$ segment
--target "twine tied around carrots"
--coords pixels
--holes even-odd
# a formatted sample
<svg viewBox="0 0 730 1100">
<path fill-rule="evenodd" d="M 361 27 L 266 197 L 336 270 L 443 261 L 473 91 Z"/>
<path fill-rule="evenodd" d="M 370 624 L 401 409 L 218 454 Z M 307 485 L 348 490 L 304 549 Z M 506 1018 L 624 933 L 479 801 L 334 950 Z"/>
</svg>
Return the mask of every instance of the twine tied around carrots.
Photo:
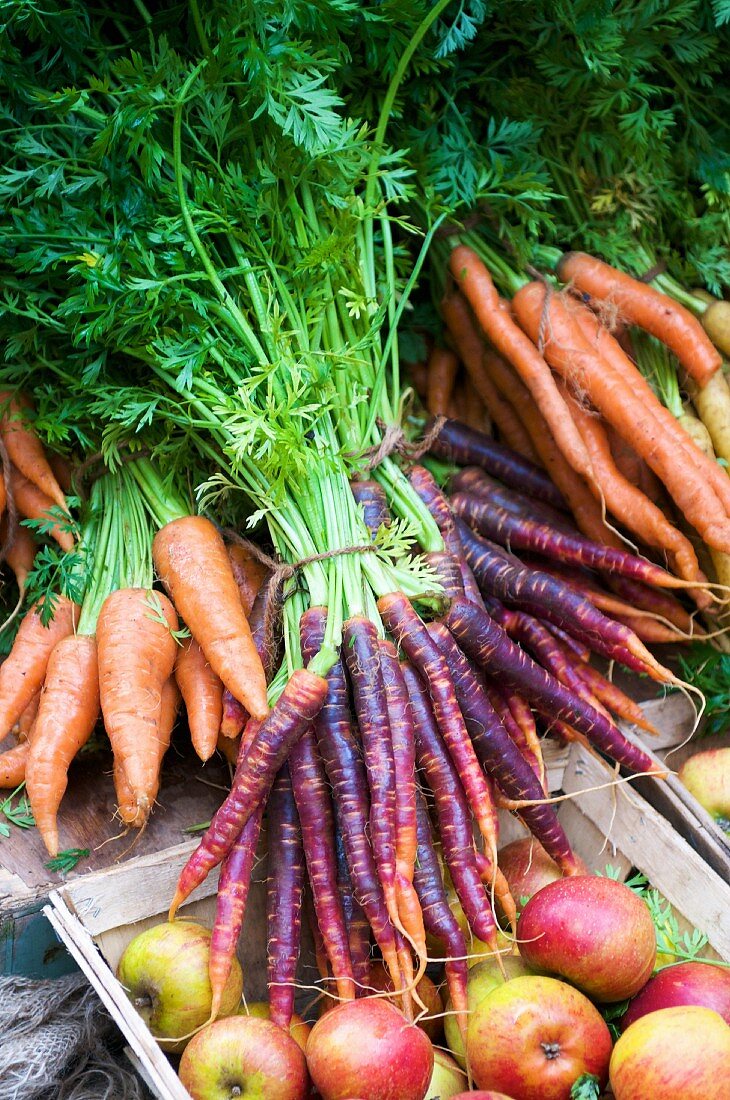
<svg viewBox="0 0 730 1100">
<path fill-rule="evenodd" d="M 239 546 L 271 572 L 266 584 L 266 601 L 262 629 L 262 646 L 265 653 L 273 652 L 274 640 L 282 608 L 285 601 L 284 585 L 306 566 L 341 556 L 353 554 L 378 553 L 378 547 L 372 543 L 337 548 L 302 558 L 292 563 L 287 563 L 270 555 L 255 543 L 245 538 L 232 529 L 224 529 L 222 533 L 225 539 Z M 358 476 L 360 480 L 395 452 L 411 463 L 416 463 L 430 450 L 447 418 L 440 416 L 435 418 L 419 442 L 408 441 L 400 424 L 391 424 L 385 428 L 382 441 L 359 454 L 367 460 Z"/>
</svg>

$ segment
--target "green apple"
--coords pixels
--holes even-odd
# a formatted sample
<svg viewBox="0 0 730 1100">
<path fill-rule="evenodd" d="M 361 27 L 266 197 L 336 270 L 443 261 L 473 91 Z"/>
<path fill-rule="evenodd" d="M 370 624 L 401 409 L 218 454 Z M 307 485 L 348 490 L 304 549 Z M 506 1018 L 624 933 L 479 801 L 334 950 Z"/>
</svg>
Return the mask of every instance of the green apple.
<svg viewBox="0 0 730 1100">
<path fill-rule="evenodd" d="M 215 1022 L 202 1029 L 188 1044 L 180 1061 L 179 1078 L 194 1100 L 230 1100 L 234 1097 L 244 1097 L 248 1100 L 306 1100 L 310 1084 L 304 1055 L 299 1046 L 284 1029 L 267 1020 L 249 1016 L 235 1015 Z"/>
<path fill-rule="evenodd" d="M 468 1088 L 468 1080 L 466 1074 L 448 1054 L 438 1048 L 434 1048 L 434 1066 L 432 1076 L 424 1100 L 449 1100 Z"/>
<path fill-rule="evenodd" d="M 470 969 L 467 990 L 468 1011 L 470 1015 L 482 1000 L 497 987 L 504 984 L 504 977 L 496 959 L 492 957 L 477 964 Z M 444 1029 L 447 1044 L 458 1064 L 461 1068 L 466 1069 L 466 1058 L 463 1038 L 456 1018 L 450 1000 L 447 1004 Z M 502 963 L 508 980 L 518 977 L 536 973 L 518 956 L 502 956 Z"/>
<path fill-rule="evenodd" d="M 718 823 L 724 831 L 730 832 L 730 747 L 701 752 L 694 755 L 681 766 L 678 773 L 679 779 L 696 799 Z"/>
<path fill-rule="evenodd" d="M 289 1033 L 299 1046 L 305 1053 L 307 1041 L 312 1028 L 299 1014 L 293 1013 L 289 1027 Z M 238 1014 L 268 1020 L 270 1019 L 270 1005 L 266 1002 L 252 1002 L 243 1004 L 238 1008 Z"/>
<path fill-rule="evenodd" d="M 179 920 L 160 924 L 139 934 L 127 946 L 118 964 L 117 976 L 131 1002 L 156 1038 L 163 1041 L 164 1049 L 170 1052 L 183 1050 L 187 1038 L 211 1018 L 212 994 L 208 971 L 211 932 L 204 927 L 191 922 Z M 235 958 L 224 991 L 219 1016 L 229 1015 L 238 1009 L 242 995 L 243 979 L 239 963 Z"/>
</svg>

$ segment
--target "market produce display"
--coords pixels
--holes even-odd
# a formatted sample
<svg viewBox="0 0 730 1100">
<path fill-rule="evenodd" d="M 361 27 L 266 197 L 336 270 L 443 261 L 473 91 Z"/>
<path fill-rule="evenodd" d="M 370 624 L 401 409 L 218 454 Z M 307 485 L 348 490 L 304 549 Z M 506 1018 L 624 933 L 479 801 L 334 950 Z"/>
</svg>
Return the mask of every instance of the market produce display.
<svg viewBox="0 0 730 1100">
<path fill-rule="evenodd" d="M 0 787 L 24 787 L 44 845 L 53 858 L 73 759 L 93 739 L 108 745 L 120 823 L 131 833 L 153 822 L 164 755 L 185 728 L 202 763 L 219 750 L 232 764 L 231 786 L 180 874 L 166 926 L 127 948 L 118 976 L 147 1013 L 171 983 L 173 1007 L 153 1033 L 183 1054 L 179 1075 L 194 1098 L 257 1094 L 299 1100 L 313 1083 L 324 1100 L 417 1100 L 475 1086 L 518 1100 L 598 1096 L 609 1080 L 618 1099 L 640 1095 L 673 1032 L 640 1013 L 613 1049 L 611 1006 L 648 990 L 657 961 L 657 906 L 611 877 L 588 876 L 566 835 L 546 780 L 543 739 L 577 743 L 629 775 L 666 775 L 619 721 L 653 733 L 639 705 L 613 681 L 613 666 L 703 701 L 708 655 L 724 660 L 730 583 L 729 393 L 721 356 L 728 350 L 727 175 L 722 66 L 730 14 L 722 4 L 524 4 L 524 26 L 513 27 L 508 4 L 411 3 L 374 9 L 352 3 L 125 3 L 93 9 L 77 1 L 10 4 L 0 33 L 3 98 L 0 332 L 5 340 L 0 428 L 2 553 L 16 580 L 0 639 Z M 237 956 L 257 853 L 266 846 L 268 1019 L 241 1014 Z M 301 1050 L 291 1033 L 305 920 L 313 936 L 324 1011 Z M 180 908 L 220 868 L 211 933 L 186 924 Z M 515 813 L 530 833 L 527 850 L 500 853 L 499 810 Z M 730 1027 L 698 993 L 718 1067 L 729 1057 Z M 433 1059 L 444 1004 L 447 1040 L 460 1067 Z M 180 987 L 164 954 L 179 933 L 196 941 L 180 948 Z M 726 806 L 704 781 L 712 813 L 725 821 Z M 704 76 L 687 75 L 684 59 L 703 64 Z M 690 1065 L 677 1087 L 694 1088 Z"/>
</svg>

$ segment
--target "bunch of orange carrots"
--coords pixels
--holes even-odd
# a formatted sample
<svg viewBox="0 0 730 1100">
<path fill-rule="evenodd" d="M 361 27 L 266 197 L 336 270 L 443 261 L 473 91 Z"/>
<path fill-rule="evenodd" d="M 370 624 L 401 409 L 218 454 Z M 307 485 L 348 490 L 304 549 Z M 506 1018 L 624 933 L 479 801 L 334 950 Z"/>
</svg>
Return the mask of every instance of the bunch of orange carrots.
<svg viewBox="0 0 730 1100">
<path fill-rule="evenodd" d="M 675 358 L 693 402 L 710 425 L 721 456 L 724 426 L 730 418 L 730 392 L 722 367 L 722 357 L 695 314 L 658 290 L 583 254 L 568 254 L 557 263 L 557 279 L 521 277 L 486 243 L 471 236 L 468 244 L 455 241 L 448 260 L 448 277 L 441 305 L 446 346 L 433 349 L 422 378 L 413 376 L 432 414 L 449 414 L 453 407 L 453 382 L 460 362 L 500 438 L 547 470 L 567 501 L 577 528 L 588 537 L 614 548 L 637 544 L 674 574 L 696 609 L 712 615 L 726 602 L 730 543 L 730 479 L 722 465 L 698 445 L 690 416 L 677 417 L 662 404 L 636 362 L 632 332 L 660 341 Z M 699 632 L 693 617 L 678 600 L 633 587 L 616 592 L 616 611 L 647 640 L 668 643 Z M 449 384 L 439 389 L 447 357 L 453 364 Z"/>
</svg>

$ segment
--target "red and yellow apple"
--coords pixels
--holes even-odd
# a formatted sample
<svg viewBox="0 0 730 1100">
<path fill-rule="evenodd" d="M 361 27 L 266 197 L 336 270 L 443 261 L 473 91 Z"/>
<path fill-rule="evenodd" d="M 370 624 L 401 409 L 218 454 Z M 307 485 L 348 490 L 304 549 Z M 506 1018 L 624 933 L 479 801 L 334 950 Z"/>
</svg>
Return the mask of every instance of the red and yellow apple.
<svg viewBox="0 0 730 1100">
<path fill-rule="evenodd" d="M 432 1042 L 436 1041 L 440 1036 L 443 1029 L 443 1017 L 444 1007 L 442 999 L 437 987 L 429 977 L 424 974 L 417 984 L 415 991 L 426 1007 L 426 1015 L 419 1015 L 423 1011 L 414 1003 L 414 1011 L 418 1017 L 417 1024 L 427 1035 Z M 370 966 L 369 989 L 378 992 L 394 992 L 393 982 L 387 969 L 382 962 L 375 962 Z"/>
<path fill-rule="evenodd" d="M 453 1100 L 515 1100 L 501 1092 L 478 1090 L 458 1094 L 450 1099 Z"/>
<path fill-rule="evenodd" d="M 623 884 L 609 878 L 594 876 L 575 876 L 554 881 L 542 888 L 527 903 L 519 919 L 517 931 L 521 954 L 528 964 L 572 982 L 591 997 L 604 1002 L 620 1001 L 637 993 L 648 980 L 654 968 L 656 956 L 656 934 L 648 908 L 642 899 Z"/>
<path fill-rule="evenodd" d="M 468 1082 L 466 1074 L 448 1054 L 438 1048 L 434 1048 L 434 1065 L 432 1075 L 425 1096 L 425 1100 L 449 1100 L 456 1095 L 463 1092 L 468 1086 Z"/>
<path fill-rule="evenodd" d="M 306 1046 L 312 1026 L 296 1013 L 293 1013 L 289 1028 L 289 1033 L 299 1046 L 302 1052 L 306 1053 Z M 266 1002 L 253 1002 L 240 1005 L 238 1014 L 268 1020 L 270 1019 L 270 1005 Z"/>
<path fill-rule="evenodd" d="M 469 973 L 467 988 L 468 1013 L 471 1014 L 482 999 L 494 989 L 504 984 L 505 978 L 496 959 L 493 957 L 472 967 Z M 444 1026 L 446 1042 L 460 1067 L 466 1068 L 466 1054 L 463 1040 L 456 1016 L 449 1001 L 446 1007 Z M 535 973 L 519 956 L 502 956 L 502 962 L 507 980 L 529 974 Z"/>
<path fill-rule="evenodd" d="M 348 1100 L 354 1096 L 364 1100 L 423 1100 L 433 1071 L 434 1056 L 432 1044 L 423 1031 L 407 1021 L 401 1012 L 386 1000 L 370 997 L 342 1003 L 319 1019 L 313 1028 L 307 1046 L 307 1061 L 312 1079 L 323 1100 Z"/>
<path fill-rule="evenodd" d="M 138 934 L 127 946 L 118 964 L 117 976 L 136 1010 L 142 1017 L 154 1036 L 163 1041 L 165 1051 L 181 1051 L 191 1034 L 211 1018 L 212 994 L 208 971 L 211 932 L 206 928 L 193 922 L 180 920 L 159 924 Z M 225 987 L 219 1015 L 226 1016 L 237 1011 L 241 1000 L 243 978 L 239 962 L 234 958 L 230 975 Z"/>
<path fill-rule="evenodd" d="M 678 778 L 711 816 L 715 818 L 725 831 L 730 831 L 730 747 L 700 752 L 689 758 L 679 769 Z"/>
<path fill-rule="evenodd" d="M 713 1010 L 699 1006 L 682 1006 L 662 1009 L 643 1016 L 631 1025 L 618 1039 L 610 1063 L 610 1082 L 616 1100 L 648 1100 L 655 1097 L 659 1100 L 727 1100 L 730 1089 L 730 1026 Z"/>
<path fill-rule="evenodd" d="M 297 1043 L 281 1028 L 267 1020 L 248 1016 L 235 1015 L 212 1023 L 201 1030 L 188 1044 L 182 1056 L 179 1069 L 180 1080 L 194 1100 L 229 1100 L 233 1096 L 243 1096 L 251 1100 L 306 1100 L 310 1086 L 305 1057 Z"/>
<path fill-rule="evenodd" d="M 730 1026 L 730 970 L 723 967 L 701 962 L 684 962 L 664 968 L 651 978 L 633 999 L 620 1022 L 623 1031 L 645 1014 L 666 1008 L 687 1005 L 697 1005 L 715 1010 Z"/>
<path fill-rule="evenodd" d="M 498 863 L 506 879 L 512 895 L 520 910 L 522 897 L 529 899 L 544 886 L 563 877 L 560 869 L 537 840 L 532 837 L 526 837 L 514 841 L 501 848 L 498 853 Z M 582 874 L 589 874 L 581 858 L 576 856 L 576 862 Z"/>
<path fill-rule="evenodd" d="M 607 1025 L 593 1004 L 577 989 L 551 977 L 525 976 L 516 978 L 495 989 L 483 998 L 470 1016 L 467 1031 L 467 1055 L 474 1081 L 479 1089 L 500 1091 L 517 1100 L 569 1100 L 572 1084 L 584 1073 L 594 1074 L 604 1085 L 607 1078 L 612 1043 Z"/>
</svg>

